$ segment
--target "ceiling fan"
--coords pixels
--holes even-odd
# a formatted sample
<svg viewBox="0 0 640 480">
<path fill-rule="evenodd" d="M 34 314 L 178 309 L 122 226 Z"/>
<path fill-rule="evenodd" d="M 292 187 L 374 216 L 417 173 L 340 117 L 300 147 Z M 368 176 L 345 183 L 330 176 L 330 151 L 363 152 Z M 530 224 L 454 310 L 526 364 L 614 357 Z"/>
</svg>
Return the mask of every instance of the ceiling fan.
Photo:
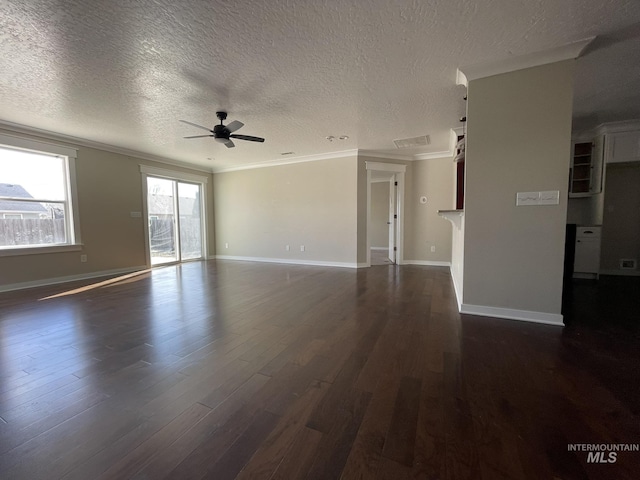
<svg viewBox="0 0 640 480">
<path fill-rule="evenodd" d="M 186 136 L 185 139 L 208 137 L 212 137 L 217 141 L 224 144 L 228 148 L 236 147 L 234 143 L 231 139 L 236 139 L 257 142 L 265 142 L 264 138 L 246 135 L 232 134 L 245 125 L 244 124 L 236 120 L 225 126 L 223 122 L 227 117 L 227 112 L 219 111 L 215 113 L 217 117 L 221 122 L 212 129 L 184 120 L 179 121 L 205 130 L 211 133 L 204 135 Z"/>
</svg>

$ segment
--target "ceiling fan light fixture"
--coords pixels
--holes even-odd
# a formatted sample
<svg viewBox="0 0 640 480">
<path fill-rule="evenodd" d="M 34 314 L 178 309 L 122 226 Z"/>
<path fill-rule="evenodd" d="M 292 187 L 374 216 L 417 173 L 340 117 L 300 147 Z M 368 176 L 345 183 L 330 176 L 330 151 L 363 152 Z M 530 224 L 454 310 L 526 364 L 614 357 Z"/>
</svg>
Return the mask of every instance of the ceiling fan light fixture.
<svg viewBox="0 0 640 480">
<path fill-rule="evenodd" d="M 244 126 L 242 122 L 235 120 L 225 126 L 223 122 L 227 117 L 227 113 L 223 111 L 219 111 L 215 113 L 221 122 L 219 125 L 215 125 L 213 129 L 184 120 L 179 121 L 187 124 L 210 132 L 210 135 L 189 136 L 185 138 L 213 137 L 216 142 L 224 144 L 228 148 L 232 148 L 236 146 L 232 140 L 233 139 L 264 143 L 265 139 L 264 138 L 246 135 L 232 133 Z"/>
</svg>

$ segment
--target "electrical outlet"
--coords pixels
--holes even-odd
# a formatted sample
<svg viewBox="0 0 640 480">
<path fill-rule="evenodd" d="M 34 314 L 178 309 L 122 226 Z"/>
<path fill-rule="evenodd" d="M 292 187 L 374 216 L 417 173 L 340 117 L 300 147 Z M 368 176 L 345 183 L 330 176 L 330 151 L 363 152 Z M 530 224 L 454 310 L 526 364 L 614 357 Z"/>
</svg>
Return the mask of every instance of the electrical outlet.
<svg viewBox="0 0 640 480">
<path fill-rule="evenodd" d="M 303 245 L 300 246 L 300 251 L 303 252 L 305 251 L 305 246 Z"/>
<path fill-rule="evenodd" d="M 87 256 L 86 254 L 82 254 L 81 256 L 80 254 L 80 260 L 82 263 L 86 263 L 87 261 Z"/>
<path fill-rule="evenodd" d="M 636 259 L 620 259 L 619 261 L 619 265 L 620 269 L 630 269 L 635 270 L 637 265 L 637 263 Z"/>
<path fill-rule="evenodd" d="M 290 251 L 290 245 L 286 245 L 285 248 L 286 251 Z"/>
<path fill-rule="evenodd" d="M 431 246 L 430 249 L 431 253 L 435 253 L 436 249 L 436 247 L 435 246 Z"/>
<path fill-rule="evenodd" d="M 229 243 L 225 243 L 225 249 L 228 249 L 229 247 Z"/>
</svg>

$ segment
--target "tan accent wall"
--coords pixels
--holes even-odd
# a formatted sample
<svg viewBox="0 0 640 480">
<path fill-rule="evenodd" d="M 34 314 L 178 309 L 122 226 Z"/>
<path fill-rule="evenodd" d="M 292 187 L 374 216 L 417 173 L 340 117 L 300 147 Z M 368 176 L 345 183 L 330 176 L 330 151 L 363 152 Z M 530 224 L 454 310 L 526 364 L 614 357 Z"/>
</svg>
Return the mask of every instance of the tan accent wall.
<svg viewBox="0 0 640 480">
<path fill-rule="evenodd" d="M 208 201 L 207 212 L 209 255 L 213 255 L 214 235 L 213 209 L 211 205 L 212 195 L 212 175 L 208 173 L 85 147 L 78 147 L 76 169 L 80 232 L 83 246 L 81 251 L 0 257 L 0 287 L 15 284 L 40 281 L 48 279 L 145 266 L 146 262 L 144 228 L 144 218 L 131 218 L 130 211 L 142 212 L 143 197 L 140 164 L 148 165 L 167 170 L 181 171 L 209 177 L 207 196 Z M 80 254 L 87 254 L 87 263 L 80 263 Z"/>
<path fill-rule="evenodd" d="M 464 264 L 464 304 L 559 314 L 561 305 L 565 226 L 567 215 L 567 194 L 571 136 L 572 90 L 574 61 L 565 61 L 471 81 L 468 88 L 466 164 Z M 516 192 L 542 191 L 560 190 L 560 205 L 515 207 Z"/>
<path fill-rule="evenodd" d="M 371 183 L 371 219 L 372 223 L 370 231 L 371 237 L 370 243 L 373 248 L 380 247 L 388 248 L 389 244 L 389 226 L 387 222 L 389 221 L 390 195 L 389 181 Z"/>
<path fill-rule="evenodd" d="M 220 255 L 303 261 L 313 261 L 351 264 L 355 266 L 357 254 L 357 158 L 350 157 L 214 174 L 214 195 L 216 226 L 216 252 Z M 305 252 L 300 251 L 300 245 L 305 245 Z M 290 245 L 290 251 L 286 251 L 285 245 Z"/>
</svg>

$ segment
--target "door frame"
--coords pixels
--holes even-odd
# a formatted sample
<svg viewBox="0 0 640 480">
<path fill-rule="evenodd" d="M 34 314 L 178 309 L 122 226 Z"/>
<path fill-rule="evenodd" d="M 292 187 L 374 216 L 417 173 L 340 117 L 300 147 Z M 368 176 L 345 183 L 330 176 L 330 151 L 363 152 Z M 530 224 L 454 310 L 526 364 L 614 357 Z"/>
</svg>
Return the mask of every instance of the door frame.
<svg viewBox="0 0 640 480">
<path fill-rule="evenodd" d="M 388 200 L 389 206 L 387 226 L 388 224 L 388 257 L 394 265 L 397 263 L 397 212 L 397 181 L 396 174 L 393 174 L 389 179 L 389 196 Z"/>
<path fill-rule="evenodd" d="M 140 164 L 141 179 L 142 185 L 142 213 L 145 243 L 145 247 L 146 263 L 148 268 L 152 268 L 151 260 L 148 215 L 148 190 L 147 179 L 149 176 L 167 179 L 179 182 L 184 182 L 199 185 L 201 192 L 200 199 L 202 248 L 202 260 L 208 259 L 208 237 L 207 232 L 208 228 L 207 203 L 207 186 L 209 178 L 203 175 L 199 175 L 181 172 Z M 199 261 L 200 259 L 191 259 L 186 260 L 164 263 L 161 266 L 192 261 Z M 176 225 L 179 230 L 179 217 Z M 178 253 L 178 257 L 182 256 Z"/>
<path fill-rule="evenodd" d="M 366 266 L 371 267 L 371 194 L 372 172 L 377 171 L 389 173 L 393 174 L 392 182 L 397 182 L 395 200 L 397 216 L 397 221 L 395 224 L 395 236 L 396 256 L 395 263 L 399 265 L 404 263 L 403 245 L 404 241 L 404 196 L 406 165 L 402 164 L 375 162 L 366 161 L 367 181 L 367 217 L 366 240 Z"/>
</svg>

